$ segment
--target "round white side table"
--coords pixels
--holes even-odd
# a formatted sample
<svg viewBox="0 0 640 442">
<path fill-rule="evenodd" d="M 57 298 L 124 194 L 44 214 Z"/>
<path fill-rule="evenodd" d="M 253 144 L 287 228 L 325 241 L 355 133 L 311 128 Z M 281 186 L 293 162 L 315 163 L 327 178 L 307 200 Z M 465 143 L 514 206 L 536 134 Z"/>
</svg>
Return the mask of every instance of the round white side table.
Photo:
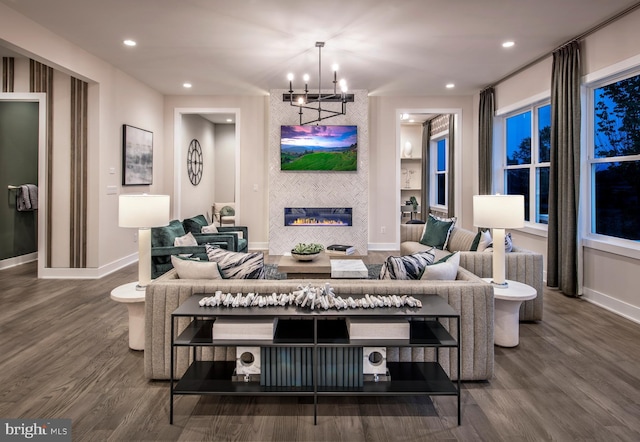
<svg viewBox="0 0 640 442">
<path fill-rule="evenodd" d="M 537 294 L 536 289 L 526 284 L 515 281 L 507 280 L 508 287 L 502 288 L 494 286 L 494 344 L 503 347 L 516 347 L 519 343 L 519 311 L 522 302 L 536 298 Z M 483 281 L 490 282 L 493 278 L 483 278 Z"/>
<path fill-rule="evenodd" d="M 110 296 L 112 300 L 126 304 L 128 308 L 129 322 L 129 347 L 134 350 L 144 350 L 145 338 L 145 290 L 136 290 L 137 281 L 119 286 L 113 289 Z"/>
</svg>

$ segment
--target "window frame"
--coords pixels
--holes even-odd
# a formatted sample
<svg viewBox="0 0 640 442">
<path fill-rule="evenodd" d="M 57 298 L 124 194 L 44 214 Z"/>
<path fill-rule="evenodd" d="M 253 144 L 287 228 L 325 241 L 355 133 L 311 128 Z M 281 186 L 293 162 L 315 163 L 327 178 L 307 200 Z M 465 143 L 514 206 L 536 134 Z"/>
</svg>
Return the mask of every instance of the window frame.
<svg viewBox="0 0 640 442">
<path fill-rule="evenodd" d="M 445 130 L 435 134 L 432 134 L 429 141 L 429 161 L 430 165 L 429 176 L 429 195 L 430 209 L 442 212 L 448 212 L 448 207 L 449 185 L 448 180 L 450 164 L 449 157 L 449 131 Z M 437 199 L 437 175 L 444 175 L 445 199 L 445 203 L 442 205 L 436 203 Z M 445 139 L 445 168 L 444 172 L 440 172 L 437 170 L 438 160 L 438 142 Z"/>
<path fill-rule="evenodd" d="M 538 189 L 537 185 L 538 177 L 537 171 L 542 168 L 550 168 L 550 161 L 539 162 L 539 109 L 546 106 L 551 106 L 550 95 L 546 94 L 542 97 L 538 96 L 526 104 L 515 106 L 506 111 L 496 113 L 496 124 L 494 128 L 495 132 L 500 134 L 498 150 L 494 148 L 494 153 L 499 152 L 499 157 L 494 163 L 494 187 L 497 192 L 506 194 L 507 184 L 507 174 L 509 170 L 529 169 L 529 221 L 525 221 L 525 229 L 535 233 L 542 233 L 545 237 L 549 224 L 537 222 L 538 214 Z M 508 150 L 507 145 L 507 119 L 522 114 L 531 112 L 531 160 L 529 164 L 507 165 L 507 159 Z"/>
<path fill-rule="evenodd" d="M 602 234 L 595 232 L 595 212 L 594 208 L 595 188 L 595 165 L 615 162 L 640 161 L 640 154 L 597 158 L 595 154 L 595 142 L 594 138 L 595 132 L 595 90 L 614 83 L 636 76 L 640 76 L 640 64 L 636 66 L 595 78 L 586 78 L 582 85 L 583 121 L 585 120 L 582 145 L 583 155 L 581 174 L 582 178 L 581 205 L 584 209 L 584 215 L 582 219 L 583 242 L 585 246 L 625 256 L 640 258 L 640 242 L 628 239 Z"/>
</svg>

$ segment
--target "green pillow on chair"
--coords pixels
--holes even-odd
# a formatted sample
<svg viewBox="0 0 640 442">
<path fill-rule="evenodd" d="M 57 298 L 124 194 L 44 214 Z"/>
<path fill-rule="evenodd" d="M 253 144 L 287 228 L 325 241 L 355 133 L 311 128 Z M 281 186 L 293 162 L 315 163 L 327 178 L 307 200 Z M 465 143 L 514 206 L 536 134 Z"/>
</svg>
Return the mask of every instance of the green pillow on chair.
<svg viewBox="0 0 640 442">
<path fill-rule="evenodd" d="M 430 214 L 429 215 L 422 237 L 419 242 L 424 245 L 435 247 L 437 249 L 444 250 L 446 248 L 450 233 L 454 226 L 456 221 L 456 217 L 448 218 L 440 218 Z"/>
</svg>

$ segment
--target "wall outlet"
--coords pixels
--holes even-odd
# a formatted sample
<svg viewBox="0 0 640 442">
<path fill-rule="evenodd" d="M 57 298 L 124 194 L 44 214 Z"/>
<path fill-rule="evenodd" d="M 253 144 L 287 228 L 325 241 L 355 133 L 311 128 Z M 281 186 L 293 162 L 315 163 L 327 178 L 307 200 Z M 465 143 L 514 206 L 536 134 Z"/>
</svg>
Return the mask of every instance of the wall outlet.
<svg viewBox="0 0 640 442">
<path fill-rule="evenodd" d="M 386 232 L 386 226 L 381 226 L 381 234 L 385 234 Z"/>
<path fill-rule="evenodd" d="M 137 231 L 133 233 L 133 242 L 136 243 L 137 243 L 138 239 L 138 233 Z"/>
</svg>

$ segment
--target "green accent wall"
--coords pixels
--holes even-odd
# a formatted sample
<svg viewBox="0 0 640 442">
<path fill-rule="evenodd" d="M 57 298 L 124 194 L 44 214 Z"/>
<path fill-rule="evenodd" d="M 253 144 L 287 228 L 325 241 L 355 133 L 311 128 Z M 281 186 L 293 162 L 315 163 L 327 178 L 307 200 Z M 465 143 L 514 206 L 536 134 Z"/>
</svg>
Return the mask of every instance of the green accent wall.
<svg viewBox="0 0 640 442">
<path fill-rule="evenodd" d="M 0 260 L 37 252 L 37 211 L 18 212 L 16 206 L 17 191 L 8 189 L 8 185 L 38 184 L 38 124 L 39 104 L 35 102 L 20 102 L 0 101 L 0 190 L 5 194 L 0 203 Z"/>
</svg>

